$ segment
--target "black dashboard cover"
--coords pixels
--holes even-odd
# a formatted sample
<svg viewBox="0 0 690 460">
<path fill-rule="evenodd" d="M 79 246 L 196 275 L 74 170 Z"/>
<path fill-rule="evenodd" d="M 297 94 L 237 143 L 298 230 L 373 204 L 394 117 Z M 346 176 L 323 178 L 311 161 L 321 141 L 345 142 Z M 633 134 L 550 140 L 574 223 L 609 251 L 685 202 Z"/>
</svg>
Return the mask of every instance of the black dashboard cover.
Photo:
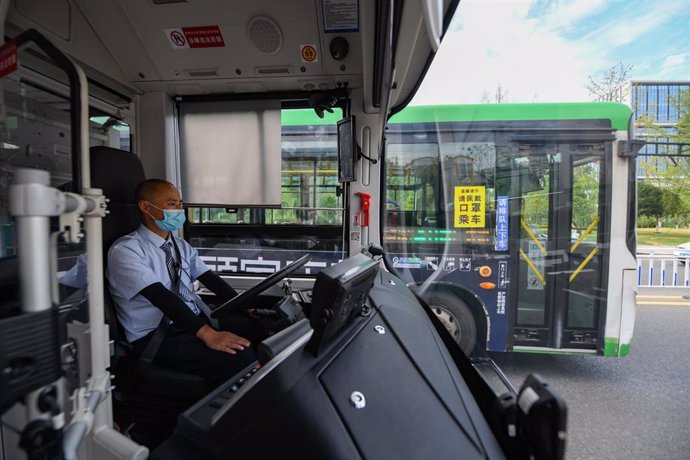
<svg viewBox="0 0 690 460">
<path fill-rule="evenodd" d="M 374 311 L 367 317 L 359 317 L 326 349 L 316 357 L 304 349 L 308 334 L 295 342 L 295 347 L 278 355 L 248 379 L 238 391 L 233 393 L 237 379 L 232 379 L 181 415 L 174 435 L 152 453 L 152 458 L 249 458 L 410 459 L 449 458 L 480 459 L 505 457 L 457 368 L 423 309 L 402 281 L 388 273 L 380 271 L 368 298 Z"/>
</svg>

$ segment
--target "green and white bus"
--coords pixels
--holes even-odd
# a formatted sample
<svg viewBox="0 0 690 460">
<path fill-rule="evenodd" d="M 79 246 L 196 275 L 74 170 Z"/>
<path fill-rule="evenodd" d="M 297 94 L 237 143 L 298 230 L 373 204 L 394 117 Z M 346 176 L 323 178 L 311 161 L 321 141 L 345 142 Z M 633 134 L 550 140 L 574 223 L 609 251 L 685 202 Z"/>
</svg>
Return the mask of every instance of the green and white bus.
<svg viewBox="0 0 690 460">
<path fill-rule="evenodd" d="M 631 108 L 617 103 L 537 103 L 409 107 L 392 117 L 387 128 L 385 151 L 385 210 L 381 229 L 388 267 L 407 282 L 419 285 L 438 316 L 467 352 L 474 350 L 596 353 L 607 356 L 625 356 L 629 353 L 635 317 L 636 226 L 635 145 L 631 141 Z"/>
</svg>

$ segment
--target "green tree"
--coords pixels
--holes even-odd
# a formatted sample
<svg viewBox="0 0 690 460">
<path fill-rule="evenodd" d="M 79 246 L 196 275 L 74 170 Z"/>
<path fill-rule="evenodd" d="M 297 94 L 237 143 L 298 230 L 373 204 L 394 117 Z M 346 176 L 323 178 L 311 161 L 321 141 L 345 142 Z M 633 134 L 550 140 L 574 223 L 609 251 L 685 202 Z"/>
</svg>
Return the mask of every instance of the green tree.
<svg viewBox="0 0 690 460">
<path fill-rule="evenodd" d="M 664 214 L 663 198 L 664 194 L 663 190 L 659 187 L 645 182 L 640 182 L 638 189 L 638 214 L 655 218 L 657 222 L 656 231 L 659 232 L 662 218 Z"/>
<path fill-rule="evenodd" d="M 572 221 L 573 225 L 579 228 L 584 228 L 589 226 L 595 219 L 599 213 L 600 173 L 600 166 L 598 162 L 594 162 L 584 164 L 574 167 L 573 172 L 572 216 Z"/>
</svg>

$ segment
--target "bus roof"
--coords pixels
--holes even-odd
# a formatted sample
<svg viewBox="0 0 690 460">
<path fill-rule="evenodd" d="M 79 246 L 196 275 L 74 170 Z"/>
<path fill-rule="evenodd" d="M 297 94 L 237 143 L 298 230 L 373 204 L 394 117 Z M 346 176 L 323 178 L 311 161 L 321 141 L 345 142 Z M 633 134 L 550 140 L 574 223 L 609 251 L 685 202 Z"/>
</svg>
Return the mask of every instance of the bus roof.
<svg viewBox="0 0 690 460">
<path fill-rule="evenodd" d="M 616 130 L 627 130 L 632 111 L 627 105 L 614 102 L 576 102 L 574 103 L 527 103 L 505 104 L 480 104 L 425 106 L 409 106 L 391 118 L 390 123 L 456 122 L 528 120 L 584 120 L 603 119 L 610 120 L 612 127 Z"/>
</svg>

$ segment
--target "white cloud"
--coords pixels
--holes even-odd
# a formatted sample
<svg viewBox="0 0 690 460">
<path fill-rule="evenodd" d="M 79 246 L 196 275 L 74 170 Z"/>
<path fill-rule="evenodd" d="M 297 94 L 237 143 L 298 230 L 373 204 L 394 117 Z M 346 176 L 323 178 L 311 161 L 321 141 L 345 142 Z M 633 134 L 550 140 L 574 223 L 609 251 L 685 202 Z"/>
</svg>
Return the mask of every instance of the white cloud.
<svg viewBox="0 0 690 460">
<path fill-rule="evenodd" d="M 689 0 L 665 0 L 662 7 L 657 2 L 619 3 L 610 11 L 603 11 L 611 6 L 608 0 L 560 0 L 545 7 L 534 0 L 495 0 L 491 1 L 462 0 L 459 5 L 452 24 L 424 81 L 412 103 L 416 105 L 429 104 L 474 103 L 481 101 L 482 93 L 494 94 L 499 84 L 506 92 L 509 102 L 554 101 L 575 101 L 590 100 L 586 85 L 589 75 L 595 76 L 629 55 L 630 49 L 626 46 L 638 40 L 649 40 L 663 25 L 683 12 Z M 689 59 L 690 53 L 681 52 L 667 57 L 663 65 L 650 66 L 654 60 L 664 57 L 655 49 L 654 59 L 636 55 L 635 70 L 648 68 L 661 78 L 670 76 L 669 69 L 681 70 L 683 63 Z M 541 16 L 535 18 L 529 14 L 533 8 L 542 8 Z M 579 30 L 588 31 L 576 38 L 572 38 Z"/>
<path fill-rule="evenodd" d="M 574 100 L 585 100 L 588 94 L 581 84 L 588 74 L 578 57 L 579 49 L 560 37 L 555 32 L 539 26 L 539 20 L 527 18 L 532 1 L 505 1 L 481 2 L 461 1 L 454 21 L 460 21 L 461 27 L 448 32 L 429 72 L 412 104 L 479 103 L 484 90 L 493 94 L 500 83 L 507 92 L 508 101 L 515 102 Z"/>
<path fill-rule="evenodd" d="M 549 3 L 549 8 L 544 16 L 542 20 L 546 27 L 552 30 L 560 30 L 558 29 L 572 30 L 579 21 L 600 12 L 609 4 L 606 0 L 558 0 Z"/>
<path fill-rule="evenodd" d="M 661 70 L 665 72 L 668 71 L 673 70 L 686 64 L 690 58 L 690 52 L 686 52 L 684 53 L 676 54 L 668 56 L 665 58 L 661 66 Z"/>
<path fill-rule="evenodd" d="M 667 22 L 688 6 L 686 1 L 665 1 L 662 8 L 655 2 L 646 3 L 647 8 L 639 8 L 618 16 L 613 20 L 588 33 L 583 37 L 582 42 L 589 43 L 591 48 L 597 47 L 616 48 L 631 43 Z"/>
</svg>

